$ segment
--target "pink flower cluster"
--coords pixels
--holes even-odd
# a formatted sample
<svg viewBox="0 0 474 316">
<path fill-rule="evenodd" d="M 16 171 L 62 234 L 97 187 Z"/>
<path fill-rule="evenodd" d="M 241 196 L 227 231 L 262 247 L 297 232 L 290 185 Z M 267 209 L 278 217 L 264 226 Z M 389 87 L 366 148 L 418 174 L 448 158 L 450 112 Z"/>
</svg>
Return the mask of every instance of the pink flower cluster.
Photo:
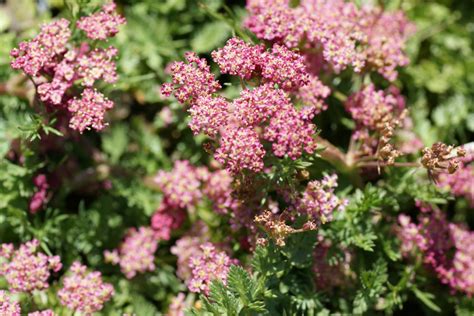
<svg viewBox="0 0 474 316">
<path fill-rule="evenodd" d="M 73 115 L 70 121 L 69 126 L 74 129 L 82 132 L 89 127 L 91 127 L 97 130 L 101 130 L 107 125 L 103 122 L 104 116 L 106 111 L 114 106 L 113 102 L 109 100 L 102 94 L 92 89 L 87 88 L 83 92 L 80 99 L 73 98 L 68 105 L 68 109 Z"/>
<path fill-rule="evenodd" d="M 191 53 L 187 55 L 188 64 L 177 62 L 171 66 L 173 82 L 163 85 L 162 93 L 166 96 L 173 94 L 182 103 L 189 102 L 190 106 L 189 111 L 191 115 L 190 127 L 195 134 L 201 132 L 219 141 L 220 145 L 215 152 L 215 159 L 224 165 L 233 174 L 245 169 L 257 172 L 263 170 L 265 151 L 263 141 L 271 142 L 274 155 L 278 157 L 288 156 L 292 159 L 298 159 L 304 152 L 313 153 L 316 147 L 313 137 L 317 129 L 311 121 L 315 114 L 326 108 L 321 99 L 329 95 L 329 90 L 315 77 L 310 77 L 306 70 L 304 58 L 300 54 L 276 43 L 269 51 L 264 46 L 248 44 L 237 38 L 231 38 L 224 47 L 211 53 L 222 73 L 240 76 L 244 80 L 260 79 L 257 87 L 250 89 L 245 86 L 239 97 L 232 101 L 216 94 L 221 87 L 210 72 L 207 62 Z M 290 93 L 301 94 L 308 106 L 299 111 L 291 104 Z M 309 88 L 302 90 L 307 84 L 311 84 Z"/>
<path fill-rule="evenodd" d="M 9 290 L 16 292 L 32 292 L 35 290 L 42 290 L 49 287 L 48 280 L 50 276 L 50 270 L 56 272 L 60 270 L 62 266 L 59 256 L 48 256 L 42 253 L 38 252 L 39 241 L 35 239 L 21 245 L 16 251 L 12 244 L 2 244 L 0 251 L 0 261 L 3 261 L 0 267 L 0 275 L 4 276 L 9 285 Z"/>
<path fill-rule="evenodd" d="M 189 261 L 192 256 L 196 256 L 201 254 L 201 250 L 200 246 L 208 240 L 208 228 L 202 221 L 198 221 L 193 224 L 192 229 L 176 241 L 175 245 L 171 247 L 170 251 L 173 255 L 177 256 L 177 276 L 181 279 L 187 281 L 191 279 L 192 273 L 191 269 L 189 266 Z"/>
<path fill-rule="evenodd" d="M 438 182 L 437 185 L 442 188 L 448 188 L 454 196 L 463 197 L 469 202 L 471 207 L 474 207 L 474 168 L 470 161 L 474 160 L 474 157 L 467 157 L 463 163 L 461 163 L 461 167 L 455 172 L 451 174 L 448 172 L 441 173 L 438 178 Z"/>
<path fill-rule="evenodd" d="M 102 309 L 105 302 L 107 302 L 114 294 L 114 289 L 112 285 L 108 283 L 104 283 L 102 279 L 101 273 L 96 271 L 90 272 L 87 271 L 87 267 L 75 261 L 70 268 L 70 274 L 63 279 L 63 288 L 58 291 L 58 296 L 62 305 L 63 305 L 74 311 L 81 312 L 87 314 L 91 314 Z"/>
<path fill-rule="evenodd" d="M 211 171 L 204 167 L 196 167 L 190 164 L 189 161 L 176 161 L 171 171 L 160 170 L 154 179 L 158 187 L 163 193 L 164 197 L 161 205 L 152 219 L 155 223 L 152 227 L 159 230 L 158 226 L 168 223 L 168 229 L 173 229 L 179 227 L 184 219 L 183 209 L 194 207 L 205 196 L 211 201 L 216 212 L 225 213 L 230 209 L 237 207 L 237 202 L 232 196 L 232 183 L 233 179 L 230 174 L 223 170 Z M 165 231 L 163 233 L 167 235 Z"/>
<path fill-rule="evenodd" d="M 257 35 L 261 39 L 283 44 L 291 48 L 303 45 L 303 49 L 310 55 L 322 55 L 323 59 L 331 65 L 335 71 L 340 71 L 351 65 L 357 73 L 364 68 L 373 68 L 390 81 L 396 80 L 397 75 L 396 68 L 408 64 L 408 59 L 404 53 L 406 39 L 412 33 L 413 27 L 406 19 L 402 12 L 386 12 L 377 7 L 365 6 L 358 8 L 354 3 L 341 0 L 328 1 L 320 0 L 302 0 L 297 7 L 291 7 L 290 0 L 247 0 L 247 8 L 250 14 L 244 25 Z M 311 58 L 317 60 L 321 58 Z"/>
<path fill-rule="evenodd" d="M 30 213 L 34 214 L 43 208 L 47 200 L 47 196 L 49 187 L 49 185 L 47 181 L 46 175 L 42 174 L 38 174 L 33 180 L 34 184 L 37 189 L 37 190 L 33 195 L 30 201 L 29 205 L 29 209 Z"/>
<path fill-rule="evenodd" d="M 399 226 L 397 230 L 398 235 L 401 242 L 401 252 L 406 256 L 415 255 L 420 251 L 423 258 L 423 262 L 431 269 L 435 272 L 442 283 L 449 285 L 452 290 L 464 292 L 470 296 L 474 294 L 474 233 L 456 224 L 447 222 L 444 215 L 437 210 L 426 209 L 418 218 L 418 224 L 413 223 L 409 217 L 405 215 L 399 215 Z"/>
<path fill-rule="evenodd" d="M 173 75 L 173 79 L 172 83 L 165 83 L 162 87 L 162 94 L 167 97 L 173 94 L 182 103 L 194 100 L 201 96 L 207 96 L 217 91 L 222 87 L 211 73 L 210 68 L 205 59 L 200 59 L 195 53 L 189 52 L 185 56 L 188 63 L 180 62 L 175 62 L 171 65 L 170 69 Z"/>
<path fill-rule="evenodd" d="M 12 300 L 12 299 L 5 290 L 0 290 L 0 315 L 16 316 L 20 316 L 21 315 L 21 311 L 20 304 L 17 302 Z"/>
<path fill-rule="evenodd" d="M 77 27 L 85 32 L 88 37 L 95 40 L 106 40 L 107 38 L 115 36 L 119 32 L 118 27 L 126 22 L 125 18 L 115 13 L 116 7 L 115 3 L 111 2 L 103 6 L 102 10 L 96 13 L 86 17 L 82 17 L 77 23 Z"/>
<path fill-rule="evenodd" d="M 235 75 L 239 76 L 243 79 L 248 80 L 255 76 L 261 76 L 265 82 L 270 82 L 273 84 L 278 84 L 280 88 L 289 91 L 296 89 L 308 83 L 309 79 L 306 69 L 304 58 L 299 54 L 290 50 L 283 46 L 277 44 L 272 47 L 271 51 L 266 51 L 264 45 L 251 45 L 238 38 L 233 38 L 228 41 L 224 47 L 212 52 L 213 59 L 219 66 L 221 73 Z"/>
<path fill-rule="evenodd" d="M 169 206 L 164 200 L 159 207 L 153 215 L 151 219 L 151 228 L 154 230 L 156 238 L 162 240 L 169 240 L 171 236 L 171 231 L 178 229 L 182 225 L 186 218 L 186 214 L 185 210 L 181 208 L 177 208 Z"/>
<path fill-rule="evenodd" d="M 186 298 L 184 293 L 179 293 L 177 296 L 173 297 L 173 298 L 169 306 L 168 311 L 165 316 L 185 316 L 185 310 L 191 307 L 186 303 L 185 298 Z"/>
<path fill-rule="evenodd" d="M 377 90 L 373 84 L 371 84 L 366 86 L 361 90 L 350 96 L 345 103 L 346 110 L 350 113 L 352 117 L 356 122 L 360 129 L 366 128 L 372 131 L 383 128 L 383 124 L 402 111 L 405 106 L 403 99 L 399 99 L 397 95 L 387 93 L 382 90 Z"/>
<path fill-rule="evenodd" d="M 140 227 L 139 229 L 131 228 L 128 232 L 118 250 L 108 251 L 104 252 L 105 261 L 115 264 L 119 264 L 122 272 L 129 279 L 133 278 L 139 273 L 143 273 L 147 271 L 152 271 L 155 269 L 154 258 L 154 254 L 158 247 L 158 240 L 154 230 L 149 227 Z"/>
<path fill-rule="evenodd" d="M 71 117 L 69 127 L 82 133 L 86 129 L 92 128 L 98 130 L 102 129 L 107 125 L 103 122 L 105 112 L 113 107 L 113 103 L 107 99 L 99 92 L 93 89 L 94 84 L 101 79 L 108 83 L 114 83 L 117 79 L 116 66 L 114 61 L 117 51 L 114 47 L 92 49 L 86 41 L 75 47 L 68 44 L 72 34 L 69 27 L 70 21 L 61 19 L 42 26 L 40 33 L 32 41 L 20 43 L 19 48 L 11 51 L 12 60 L 11 65 L 14 69 L 21 69 L 29 76 L 36 86 L 39 99 L 46 105 L 48 110 L 54 110 L 65 109 L 69 110 Z M 125 23 L 125 19 L 113 13 L 115 6 L 114 2 L 103 6 L 103 11 L 80 19 L 77 23 L 78 28 L 85 30 L 90 38 L 103 40 L 116 34 L 118 25 Z M 73 87 L 83 89 L 81 97 L 76 99 Z"/>
<path fill-rule="evenodd" d="M 302 214 L 307 214 L 314 222 L 323 224 L 332 220 L 333 218 L 333 211 L 336 209 L 343 210 L 347 204 L 347 200 L 341 200 L 335 195 L 334 190 L 337 186 L 337 175 L 334 174 L 330 176 L 326 175 L 321 181 L 315 180 L 309 182 L 301 198 L 294 202 L 294 206 L 295 210 Z"/>
<path fill-rule="evenodd" d="M 21 307 L 19 302 L 15 301 L 10 297 L 9 293 L 3 290 L 0 290 L 0 315 L 9 316 L 17 316 L 26 315 L 21 313 Z M 49 310 L 38 311 L 26 314 L 29 316 L 54 316 L 56 315 L 53 311 L 48 309 Z"/>
<path fill-rule="evenodd" d="M 221 280 L 225 284 L 227 280 L 227 276 L 230 266 L 238 263 L 236 259 L 231 259 L 225 252 L 217 250 L 215 246 L 211 243 L 208 242 L 201 245 L 201 255 L 196 255 L 190 258 L 189 265 L 192 271 L 192 277 L 188 282 L 188 287 L 191 292 L 209 294 L 210 287 L 212 280 Z"/>
<path fill-rule="evenodd" d="M 201 183 L 201 173 L 205 173 L 208 171 L 202 168 L 197 168 L 193 166 L 187 161 L 176 161 L 174 164 L 173 170 L 169 172 L 162 170 L 154 177 L 154 181 L 164 195 L 164 203 L 170 207 L 177 208 L 186 208 L 194 205 L 203 197 L 200 189 Z"/>
</svg>

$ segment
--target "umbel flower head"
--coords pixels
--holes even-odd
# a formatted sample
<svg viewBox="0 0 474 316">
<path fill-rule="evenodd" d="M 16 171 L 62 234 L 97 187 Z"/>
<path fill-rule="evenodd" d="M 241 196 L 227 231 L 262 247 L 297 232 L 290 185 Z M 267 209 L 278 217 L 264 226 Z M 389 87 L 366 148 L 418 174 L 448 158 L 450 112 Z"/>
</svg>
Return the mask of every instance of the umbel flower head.
<svg viewBox="0 0 474 316">
<path fill-rule="evenodd" d="M 0 315 L 19 316 L 21 315 L 21 310 L 19 302 L 15 301 L 14 302 L 8 293 L 9 292 L 3 291 L 5 290 L 0 290 Z"/>
<path fill-rule="evenodd" d="M 189 265 L 192 272 L 192 277 L 188 282 L 188 287 L 191 292 L 209 294 L 211 282 L 215 279 L 220 280 L 226 285 L 227 275 L 232 264 L 237 264 L 236 260 L 231 258 L 223 251 L 218 251 L 214 245 L 210 242 L 200 245 L 201 254 L 190 258 Z"/>
<path fill-rule="evenodd" d="M 114 83 L 118 78 L 114 59 L 118 51 L 113 47 L 92 49 L 87 41 L 79 43 L 71 41 L 72 33 L 69 20 L 61 19 L 44 25 L 38 35 L 29 42 L 21 42 L 18 48 L 13 49 L 10 54 L 13 59 L 11 63 L 12 68 L 22 70 L 33 82 L 37 90 L 38 98 L 45 104 L 47 111 L 68 110 L 70 116 L 69 127 L 81 133 L 87 129 L 101 130 L 107 125 L 104 121 L 105 112 L 112 108 L 114 104 L 93 88 L 96 82 L 102 80 L 107 83 Z M 103 6 L 102 11 L 82 18 L 77 23 L 77 28 L 85 31 L 88 38 L 95 40 L 104 40 L 115 35 L 118 31 L 118 26 L 125 23 L 125 19 L 115 13 L 115 4 L 112 2 Z"/>
<path fill-rule="evenodd" d="M 404 52 L 405 42 L 414 29 L 402 12 L 398 11 L 391 12 L 385 11 L 378 7 L 367 5 L 357 7 L 353 2 L 341 0 L 328 1 L 320 0 L 305 0 L 299 1 L 297 6 L 292 6 L 290 0 L 247 0 L 247 8 L 250 14 L 245 22 L 245 26 L 256 34 L 258 38 L 293 48 L 304 42 L 308 51 L 307 56 L 318 55 L 322 58 L 311 59 L 323 60 L 333 69 L 338 72 L 350 66 L 357 72 L 367 69 L 374 69 L 388 80 L 393 81 L 397 78 L 397 67 L 408 65 L 408 59 Z M 317 65 L 313 68 L 321 69 L 323 65 Z"/>
<path fill-rule="evenodd" d="M 191 115 L 190 127 L 195 134 L 202 132 L 218 142 L 219 146 L 215 151 L 215 159 L 226 167 L 230 173 L 235 174 L 245 170 L 259 172 L 263 170 L 266 152 L 264 142 L 271 142 L 273 154 L 278 157 L 288 156 L 292 159 L 297 159 L 305 152 L 312 154 L 317 146 L 313 138 L 316 132 L 316 126 L 310 122 L 315 115 L 326 108 L 322 101 L 330 92 L 315 76 L 310 76 L 306 69 L 303 55 L 277 43 L 267 50 L 263 45 L 249 44 L 238 38 L 231 38 L 224 47 L 215 51 L 211 55 L 223 74 L 237 75 L 241 78 L 243 87 L 239 97 L 233 100 L 229 100 L 217 94 L 222 87 L 210 71 L 210 67 L 205 59 L 200 59 L 193 53 L 187 53 L 186 58 L 188 63 L 176 62 L 171 65 L 172 83 L 163 84 L 162 93 L 166 96 L 174 95 L 180 102 L 189 104 L 189 111 Z M 294 108 L 290 95 L 298 95 L 307 102 L 315 103 L 300 109 Z M 307 84 L 312 84 L 307 90 L 303 89 Z M 245 81 L 253 82 L 246 86 Z"/>
<path fill-rule="evenodd" d="M 111 284 L 103 282 L 101 274 L 99 271 L 88 272 L 86 267 L 78 262 L 74 262 L 71 267 L 68 275 L 63 279 L 63 287 L 58 292 L 58 296 L 61 304 L 74 311 L 81 312 L 88 315 L 101 310 L 103 306 L 114 294 L 114 289 Z"/>
<path fill-rule="evenodd" d="M 132 228 L 128 231 L 124 241 L 117 250 L 109 251 L 104 252 L 105 261 L 115 264 L 119 264 L 122 272 L 129 279 L 133 278 L 139 273 L 143 273 L 147 271 L 153 271 L 155 267 L 154 261 L 155 257 L 154 255 L 158 246 L 158 240 L 155 231 L 149 227 L 139 227 L 139 229 Z"/>
<path fill-rule="evenodd" d="M 397 229 L 397 234 L 402 243 L 401 246 L 402 254 L 407 257 L 421 255 L 423 261 L 428 268 L 435 272 L 437 276 L 443 284 L 447 284 L 453 291 L 458 291 L 463 292 L 470 296 L 474 295 L 474 232 L 470 231 L 463 226 L 453 223 L 449 223 L 441 212 L 437 209 L 424 208 L 418 219 L 418 224 L 412 222 L 410 218 L 403 214 L 399 216 L 399 225 Z"/>
<path fill-rule="evenodd" d="M 50 270 L 56 272 L 60 270 L 62 266 L 59 256 L 48 256 L 38 251 L 39 241 L 35 239 L 21 245 L 16 251 L 12 244 L 2 244 L 0 254 L 0 275 L 4 276 L 9 285 L 9 289 L 14 292 L 32 292 L 35 290 L 43 290 L 49 288 L 48 280 L 50 276 Z"/>
</svg>

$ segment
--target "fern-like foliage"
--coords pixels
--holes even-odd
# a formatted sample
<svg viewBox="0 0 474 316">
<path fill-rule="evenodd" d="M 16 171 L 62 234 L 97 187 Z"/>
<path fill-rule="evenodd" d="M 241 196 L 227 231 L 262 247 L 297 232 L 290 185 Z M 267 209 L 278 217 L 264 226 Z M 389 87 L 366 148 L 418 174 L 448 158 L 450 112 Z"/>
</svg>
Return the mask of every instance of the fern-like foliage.
<svg viewBox="0 0 474 316">
<path fill-rule="evenodd" d="M 263 315 L 268 314 L 264 301 L 265 281 L 264 277 L 257 278 L 249 276 L 249 273 L 239 266 L 232 266 L 228 274 L 227 285 L 224 285 L 222 281 L 218 280 L 214 280 L 211 285 L 209 297 L 202 296 L 201 299 L 203 303 L 202 308 L 198 310 L 193 308 L 190 315 L 240 316 L 249 315 Z"/>
</svg>

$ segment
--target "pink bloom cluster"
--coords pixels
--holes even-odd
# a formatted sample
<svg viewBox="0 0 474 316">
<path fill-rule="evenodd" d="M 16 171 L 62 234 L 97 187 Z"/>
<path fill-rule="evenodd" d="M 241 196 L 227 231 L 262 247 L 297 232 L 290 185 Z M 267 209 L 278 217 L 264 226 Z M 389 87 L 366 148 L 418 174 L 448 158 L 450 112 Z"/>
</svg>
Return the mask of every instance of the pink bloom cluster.
<svg viewBox="0 0 474 316">
<path fill-rule="evenodd" d="M 187 281 L 191 279 L 192 273 L 191 269 L 189 266 L 189 261 L 192 256 L 196 256 L 201 254 L 201 250 L 200 246 L 208 240 L 208 227 L 201 221 L 199 221 L 194 223 L 191 230 L 176 241 L 175 245 L 171 247 L 171 253 L 177 257 L 177 276 L 181 279 Z"/>
<path fill-rule="evenodd" d="M 211 73 L 210 68 L 205 59 L 200 59 L 195 53 L 189 52 L 185 56 L 188 63 L 180 62 L 175 62 L 172 64 L 170 69 L 173 75 L 173 79 L 172 83 L 165 83 L 162 87 L 162 94 L 169 97 L 172 93 L 182 103 L 198 98 L 200 96 L 210 95 L 218 90 L 222 87 Z"/>
<path fill-rule="evenodd" d="M 224 47 L 213 52 L 212 53 L 213 60 L 219 65 L 221 72 L 239 76 L 243 79 L 249 80 L 254 76 L 261 76 L 265 82 L 270 82 L 273 84 L 277 84 L 284 90 L 290 91 L 303 86 L 308 83 L 309 79 L 306 69 L 304 58 L 299 54 L 290 50 L 283 46 L 277 44 L 272 47 L 271 51 L 266 51 L 264 45 L 251 45 L 238 38 L 233 38 L 228 41 Z"/>
<path fill-rule="evenodd" d="M 168 171 L 160 170 L 154 179 L 155 182 L 164 195 L 162 203 L 152 219 L 155 224 L 151 226 L 159 231 L 159 225 L 168 225 L 168 229 L 173 229 L 179 227 L 184 219 L 184 214 L 182 214 L 182 209 L 194 207 L 205 196 L 211 201 L 216 212 L 222 213 L 226 213 L 228 209 L 232 209 L 236 207 L 238 203 L 232 196 L 232 184 L 233 178 L 224 170 L 211 171 L 204 167 L 196 167 L 190 164 L 189 161 L 176 161 L 172 170 Z M 167 235 L 165 231 L 163 233 Z"/>
<path fill-rule="evenodd" d="M 91 272 L 87 272 L 87 267 L 75 261 L 70 268 L 70 274 L 63 279 L 63 288 L 58 291 L 58 296 L 62 305 L 63 305 L 74 311 L 81 312 L 87 314 L 91 314 L 102 309 L 105 302 L 107 302 L 114 294 L 114 289 L 112 285 L 108 283 L 104 283 L 100 272 L 95 271 Z"/>
<path fill-rule="evenodd" d="M 105 261 L 115 264 L 119 264 L 122 272 L 129 279 L 133 278 L 139 273 L 143 273 L 147 271 L 152 271 L 155 269 L 154 258 L 154 254 L 158 247 L 158 240 L 154 230 L 149 227 L 140 227 L 139 229 L 131 228 L 128 232 L 123 242 L 117 250 L 109 251 L 104 252 Z"/>
<path fill-rule="evenodd" d="M 202 197 L 202 194 L 200 190 L 201 182 L 201 172 L 208 172 L 206 170 L 192 166 L 188 161 L 176 161 L 174 164 L 173 170 L 169 172 L 162 170 L 160 170 L 153 180 L 163 193 L 165 202 L 168 206 L 175 208 L 184 208 L 195 205 Z"/>
<path fill-rule="evenodd" d="M 12 68 L 17 69 L 22 69 L 27 75 L 35 77 L 44 69 L 54 68 L 56 65 L 56 59 L 67 51 L 66 45 L 71 37 L 71 32 L 69 28 L 70 22 L 64 18 L 44 25 L 41 28 L 41 32 L 32 40 L 28 42 L 21 42 L 18 48 L 14 48 L 10 54 L 14 59 L 11 63 Z"/>
<path fill-rule="evenodd" d="M 419 215 L 418 224 L 413 223 L 409 217 L 405 215 L 399 215 L 399 225 L 397 233 L 401 242 L 401 251 L 405 256 L 414 255 L 421 251 L 423 262 L 437 274 L 442 283 L 449 285 L 451 289 L 464 292 L 469 295 L 474 295 L 474 232 L 471 232 L 456 224 L 447 222 L 443 214 L 436 210 L 428 210 Z"/>
<path fill-rule="evenodd" d="M 62 266 L 59 256 L 48 256 L 42 253 L 38 252 L 39 241 L 35 239 L 21 245 L 16 251 L 12 244 L 2 244 L 0 251 L 0 261 L 3 261 L 0 267 L 0 275 L 4 276 L 9 285 L 9 290 L 16 292 L 32 292 L 35 290 L 42 290 L 49 287 L 48 280 L 50 276 L 50 270 L 56 272 L 60 270 Z"/>
<path fill-rule="evenodd" d="M 37 189 L 37 190 L 33 195 L 30 201 L 29 205 L 29 209 L 30 213 L 34 214 L 43 208 L 47 200 L 47 196 L 49 187 L 49 185 L 47 181 L 46 175 L 42 174 L 38 174 L 33 180 L 34 184 Z"/>
<path fill-rule="evenodd" d="M 68 109 L 73 115 L 70 121 L 69 126 L 74 129 L 82 132 L 89 127 L 91 127 L 97 130 L 101 130 L 107 125 L 103 122 L 106 111 L 114 106 L 113 102 L 109 100 L 102 94 L 92 89 L 87 88 L 83 92 L 80 99 L 73 98 L 68 105 Z"/>
<path fill-rule="evenodd" d="M 314 76 L 310 76 L 310 80 L 309 80 L 308 84 L 300 88 L 296 95 L 301 101 L 305 106 L 310 106 L 314 107 L 314 115 L 318 114 L 323 111 L 327 110 L 327 104 L 322 101 L 322 100 L 330 95 L 330 89 L 321 82 L 318 78 Z"/>
<path fill-rule="evenodd" d="M 402 12 L 385 12 L 376 7 L 366 6 L 359 8 L 353 3 L 342 0 L 327 1 L 321 0 L 302 0 L 297 7 L 291 7 L 290 0 L 247 0 L 247 8 L 250 14 L 249 18 L 245 21 L 245 25 L 261 39 L 283 44 L 291 48 L 297 47 L 304 43 L 303 48 L 310 55 L 315 54 L 320 55 L 337 71 L 344 69 L 348 66 L 352 66 L 357 72 L 361 71 L 364 67 L 373 68 L 390 81 L 396 80 L 397 74 L 396 67 L 407 65 L 408 59 L 404 53 L 406 39 L 412 33 L 413 27 L 406 19 Z"/>
<path fill-rule="evenodd" d="M 156 238 L 162 240 L 169 240 L 171 236 L 171 231 L 178 229 L 182 225 L 186 218 L 186 213 L 184 209 L 180 208 L 176 208 L 168 205 L 165 201 L 161 203 L 159 207 L 153 215 L 151 219 L 151 228 L 154 230 Z"/>
<path fill-rule="evenodd" d="M 404 100 L 393 94 L 387 93 L 382 90 L 377 90 L 373 84 L 371 84 L 366 86 L 361 90 L 351 95 L 345 103 L 346 110 L 350 113 L 352 117 L 356 122 L 360 129 L 365 128 L 372 131 L 382 129 L 384 123 L 390 118 L 401 112 L 405 108 Z"/>
<path fill-rule="evenodd" d="M 454 196 L 463 197 L 469 202 L 471 207 L 474 207 L 474 168 L 470 161 L 474 160 L 474 157 L 468 157 L 468 158 L 455 173 L 450 174 L 449 172 L 445 172 L 440 174 L 438 180 L 438 186 L 442 188 L 448 188 Z"/>
<path fill-rule="evenodd" d="M 330 176 L 326 175 L 321 181 L 315 180 L 309 182 L 301 198 L 294 202 L 294 206 L 295 210 L 302 214 L 308 214 L 309 216 L 314 222 L 323 224 L 332 220 L 333 218 L 333 211 L 336 209 L 343 210 L 347 204 L 347 200 L 341 200 L 335 195 L 334 190 L 337 186 L 337 175 L 335 174 Z"/>
<path fill-rule="evenodd" d="M 173 297 L 173 298 L 166 314 L 166 316 L 185 316 L 185 310 L 189 308 L 191 306 L 187 306 L 190 304 L 186 304 L 185 298 L 185 294 L 180 292 L 177 296 Z"/>
<path fill-rule="evenodd" d="M 231 259 L 225 252 L 217 250 L 215 246 L 211 243 L 208 242 L 201 245 L 201 255 L 196 255 L 190 258 L 189 265 L 192 271 L 192 277 L 188 282 L 188 287 L 191 292 L 209 294 L 210 287 L 212 280 L 221 280 L 225 284 L 227 280 L 227 276 L 230 266 L 238 263 L 236 259 Z"/>
<path fill-rule="evenodd" d="M 265 150 L 259 140 L 257 132 L 253 129 L 241 127 L 235 127 L 231 127 L 223 130 L 219 148 L 215 151 L 215 159 L 222 164 L 225 165 L 228 171 L 235 174 L 244 169 L 252 170 L 256 172 L 262 170 L 264 166 L 263 158 L 265 154 Z"/>
<path fill-rule="evenodd" d="M 0 315 L 19 316 L 21 315 L 21 311 L 20 304 L 17 302 L 12 300 L 11 298 L 6 291 L 2 290 L 0 290 Z"/>
<path fill-rule="evenodd" d="M 107 38 L 115 36 L 118 32 L 118 27 L 126 22 L 125 18 L 115 13 L 116 7 L 115 3 L 111 2 L 103 6 L 102 10 L 96 13 L 86 17 L 82 17 L 77 23 L 77 27 L 85 32 L 88 37 L 95 40 L 106 40 Z"/>
<path fill-rule="evenodd" d="M 113 47 L 92 49 L 86 41 L 75 47 L 68 44 L 72 34 L 68 20 L 61 19 L 42 26 L 40 33 L 31 41 L 19 43 L 19 48 L 11 51 L 12 60 L 11 65 L 14 69 L 21 69 L 29 76 L 36 86 L 39 98 L 46 105 L 48 110 L 68 109 L 71 116 L 69 127 L 82 133 L 86 129 L 92 128 L 98 130 L 102 129 L 107 125 L 103 122 L 105 112 L 113 106 L 113 102 L 109 101 L 99 92 L 93 89 L 94 84 L 101 79 L 108 83 L 114 83 L 117 79 L 116 66 L 114 60 L 118 50 Z M 105 39 L 116 34 L 118 25 L 124 23 L 125 19 L 113 13 L 115 6 L 114 2 L 104 6 L 102 11 L 91 16 L 81 18 L 77 24 L 78 28 L 85 30 L 88 36 L 94 39 Z M 83 89 L 81 97 L 77 99 L 74 95 L 74 87 Z"/>
<path fill-rule="evenodd" d="M 173 82 L 163 85 L 162 93 L 166 96 L 173 94 L 181 102 L 190 102 L 189 111 L 191 115 L 190 127 L 195 134 L 202 132 L 214 139 L 219 138 L 220 147 L 215 151 L 215 159 L 224 165 L 233 174 L 245 169 L 257 172 L 262 170 L 264 166 L 263 158 L 266 154 L 262 140 L 272 142 L 273 153 L 278 157 L 288 156 L 293 159 L 299 158 L 304 151 L 312 154 L 317 146 L 313 138 L 317 128 L 311 122 L 314 115 L 325 109 L 321 99 L 328 96 L 329 90 L 316 77 L 312 77 L 307 73 L 304 59 L 300 54 L 276 43 L 269 51 L 264 46 L 248 44 L 237 38 L 231 38 L 224 47 L 213 52 L 212 56 L 222 73 L 240 76 L 244 80 L 260 78 L 258 86 L 252 89 L 245 87 L 241 92 L 240 97 L 230 101 L 216 94 L 221 87 L 210 72 L 207 62 L 193 54 L 187 54 L 188 64 L 177 62 L 172 65 Z M 309 88 L 300 92 L 308 106 L 302 110 L 298 110 L 291 104 L 290 93 L 297 93 L 309 83 Z"/>
<path fill-rule="evenodd" d="M 9 316 L 17 316 L 26 315 L 21 313 L 21 307 L 18 301 L 13 301 L 8 292 L 4 291 L 5 290 L 0 290 L 0 315 Z M 56 315 L 53 311 L 48 309 L 49 310 L 38 311 L 26 314 L 29 316 L 54 316 Z"/>
</svg>

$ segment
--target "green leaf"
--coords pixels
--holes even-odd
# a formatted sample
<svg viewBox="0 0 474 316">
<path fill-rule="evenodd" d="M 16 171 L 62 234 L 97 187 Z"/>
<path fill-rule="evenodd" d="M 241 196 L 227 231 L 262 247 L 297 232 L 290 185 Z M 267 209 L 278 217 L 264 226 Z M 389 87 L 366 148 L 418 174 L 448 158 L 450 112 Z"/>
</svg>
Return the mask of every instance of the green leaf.
<svg viewBox="0 0 474 316">
<path fill-rule="evenodd" d="M 191 46 L 193 50 L 198 53 L 208 52 L 216 48 L 226 40 L 230 35 L 230 29 L 226 22 L 220 21 L 216 21 L 205 25 L 191 41 Z"/>
<path fill-rule="evenodd" d="M 426 305 L 427 307 L 436 312 L 441 312 L 441 308 L 434 303 L 433 300 L 435 297 L 432 293 L 419 291 L 421 290 L 417 289 L 419 288 L 413 287 L 412 290 L 416 297 Z"/>
</svg>

